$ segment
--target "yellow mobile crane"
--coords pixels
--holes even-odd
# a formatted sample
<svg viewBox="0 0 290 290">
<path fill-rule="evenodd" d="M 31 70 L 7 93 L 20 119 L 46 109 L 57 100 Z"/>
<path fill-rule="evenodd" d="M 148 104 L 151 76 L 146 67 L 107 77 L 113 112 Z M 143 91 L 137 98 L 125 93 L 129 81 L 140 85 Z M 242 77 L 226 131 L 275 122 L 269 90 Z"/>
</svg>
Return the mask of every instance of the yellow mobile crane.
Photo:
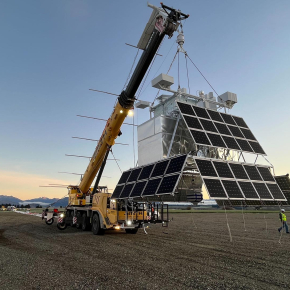
<svg viewBox="0 0 290 290">
<path fill-rule="evenodd" d="M 178 10 L 168 7 L 161 2 L 161 8 L 148 4 L 153 10 L 153 11 L 138 44 L 138 48 L 144 50 L 125 90 L 121 92 L 112 113 L 107 122 L 88 166 L 79 185 L 68 187 L 69 203 L 65 212 L 61 213 L 58 219 L 57 227 L 62 231 L 69 225 L 74 225 L 78 228 L 85 230 L 92 228 L 93 234 L 103 234 L 105 230 L 123 228 L 128 233 L 136 233 L 138 229 L 147 222 L 148 211 L 151 211 L 153 219 L 155 209 L 150 208 L 146 203 L 141 203 L 137 206 L 132 206 L 130 211 L 126 208 L 127 204 L 117 202 L 111 199 L 111 194 L 108 193 L 106 187 L 100 187 L 99 184 L 111 147 L 115 144 L 115 139 L 122 134 L 120 129 L 129 111 L 134 106 L 135 94 L 145 75 L 165 35 L 171 37 L 178 27 L 181 20 L 185 19 L 189 16 Z M 96 181 L 93 188 L 91 185 L 97 175 Z"/>
</svg>

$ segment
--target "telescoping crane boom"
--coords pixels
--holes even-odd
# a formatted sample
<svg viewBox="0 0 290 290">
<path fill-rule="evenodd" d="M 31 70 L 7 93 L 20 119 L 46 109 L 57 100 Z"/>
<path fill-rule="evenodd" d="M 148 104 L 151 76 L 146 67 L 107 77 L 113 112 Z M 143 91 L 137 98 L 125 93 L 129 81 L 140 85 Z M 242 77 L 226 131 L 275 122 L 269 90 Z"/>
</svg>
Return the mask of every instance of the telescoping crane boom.
<svg viewBox="0 0 290 290">
<path fill-rule="evenodd" d="M 153 11 L 138 44 L 138 48 L 144 50 L 125 90 L 122 91 L 114 108 L 112 113 L 107 122 L 88 166 L 79 185 L 69 187 L 69 204 L 66 211 L 58 221 L 58 229 L 65 229 L 68 224 L 87 229 L 91 224 L 94 234 L 104 233 L 104 229 L 114 228 L 118 229 L 120 225 L 125 228 L 127 232 L 136 232 L 140 224 L 126 226 L 125 222 L 128 215 L 128 210 L 111 203 L 110 196 L 107 192 L 103 192 L 99 186 L 99 182 L 110 150 L 115 143 L 115 139 L 122 134 L 120 129 L 129 111 L 134 105 L 136 91 L 137 91 L 165 35 L 171 37 L 178 27 L 181 21 L 189 16 L 178 10 L 168 7 L 161 2 L 161 8 L 148 4 L 153 10 Z M 131 213 L 136 220 L 144 220 L 144 205 L 142 211 L 132 209 Z M 98 173 L 94 188 L 91 188 L 92 183 Z"/>
</svg>

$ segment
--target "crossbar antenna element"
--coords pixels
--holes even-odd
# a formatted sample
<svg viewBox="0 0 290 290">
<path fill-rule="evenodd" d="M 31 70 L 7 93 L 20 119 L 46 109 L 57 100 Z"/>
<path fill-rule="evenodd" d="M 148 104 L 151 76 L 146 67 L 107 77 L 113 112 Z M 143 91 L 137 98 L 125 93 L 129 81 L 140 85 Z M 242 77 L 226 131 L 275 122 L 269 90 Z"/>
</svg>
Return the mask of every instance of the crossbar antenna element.
<svg viewBox="0 0 290 290">
<path fill-rule="evenodd" d="M 119 98 L 119 95 L 112 93 L 99 90 L 93 89 L 89 89 L 90 91 L 94 91 L 103 93 L 111 95 L 118 96 Z"/>
<path fill-rule="evenodd" d="M 81 115 L 77 115 L 75 116 L 86 118 L 99 120 L 106 121 L 107 123 L 108 120 L 100 118 L 92 117 Z M 129 123 L 123 122 L 123 124 L 134 126 L 138 126 L 131 123 Z"/>
<path fill-rule="evenodd" d="M 99 140 L 87 138 L 79 137 L 74 137 L 76 136 L 73 137 L 71 138 L 85 140 L 94 141 L 98 142 Z M 128 145 L 130 144 L 124 143 L 117 143 L 116 141 L 115 146 L 116 144 L 121 145 Z"/>
<path fill-rule="evenodd" d="M 73 155 L 69 154 L 65 154 L 65 156 L 74 157 L 87 158 L 91 159 L 93 157 L 85 156 Z M 109 160 L 116 160 L 121 161 L 118 159 L 106 159 Z"/>
</svg>

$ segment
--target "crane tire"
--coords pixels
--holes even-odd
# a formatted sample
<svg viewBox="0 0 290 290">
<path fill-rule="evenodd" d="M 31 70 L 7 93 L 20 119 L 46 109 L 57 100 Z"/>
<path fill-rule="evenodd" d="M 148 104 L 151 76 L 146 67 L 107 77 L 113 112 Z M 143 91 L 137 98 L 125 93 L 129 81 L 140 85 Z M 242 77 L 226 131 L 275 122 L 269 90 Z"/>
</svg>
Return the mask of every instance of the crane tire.
<svg viewBox="0 0 290 290">
<path fill-rule="evenodd" d="M 129 234 L 136 234 L 138 232 L 138 228 L 134 228 L 136 229 L 125 229 L 126 233 Z"/>
<path fill-rule="evenodd" d="M 76 215 L 77 219 L 76 226 L 77 229 L 80 229 L 82 226 L 82 216 L 80 211 L 78 211 Z"/>
<path fill-rule="evenodd" d="M 57 228 L 60 230 L 65 230 L 67 226 L 68 225 L 64 222 L 60 224 L 60 223 L 57 224 Z"/>
<path fill-rule="evenodd" d="M 54 221 L 54 218 L 49 219 L 51 220 L 47 220 L 44 222 L 48 225 L 52 225 Z"/>
<path fill-rule="evenodd" d="M 104 233 L 104 229 L 101 228 L 100 223 L 99 215 L 96 212 L 93 216 L 92 223 L 92 230 L 94 235 L 103 235 Z"/>
<path fill-rule="evenodd" d="M 82 225 L 81 227 L 83 231 L 86 231 L 90 229 L 90 224 L 89 220 L 87 216 L 87 214 L 85 211 L 82 215 Z"/>
</svg>

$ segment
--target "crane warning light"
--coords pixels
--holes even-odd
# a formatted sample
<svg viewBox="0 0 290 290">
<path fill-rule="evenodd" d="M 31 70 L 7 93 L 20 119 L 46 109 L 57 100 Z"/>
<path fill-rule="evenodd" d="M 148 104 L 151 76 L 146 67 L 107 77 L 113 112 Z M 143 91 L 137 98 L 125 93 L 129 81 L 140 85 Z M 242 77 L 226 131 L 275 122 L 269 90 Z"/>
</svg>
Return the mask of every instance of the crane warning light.
<svg viewBox="0 0 290 290">
<path fill-rule="evenodd" d="M 120 113 L 123 113 L 123 110 L 120 110 Z"/>
<path fill-rule="evenodd" d="M 134 111 L 133 110 L 129 110 L 128 114 L 129 116 L 133 116 L 134 115 Z"/>
</svg>

